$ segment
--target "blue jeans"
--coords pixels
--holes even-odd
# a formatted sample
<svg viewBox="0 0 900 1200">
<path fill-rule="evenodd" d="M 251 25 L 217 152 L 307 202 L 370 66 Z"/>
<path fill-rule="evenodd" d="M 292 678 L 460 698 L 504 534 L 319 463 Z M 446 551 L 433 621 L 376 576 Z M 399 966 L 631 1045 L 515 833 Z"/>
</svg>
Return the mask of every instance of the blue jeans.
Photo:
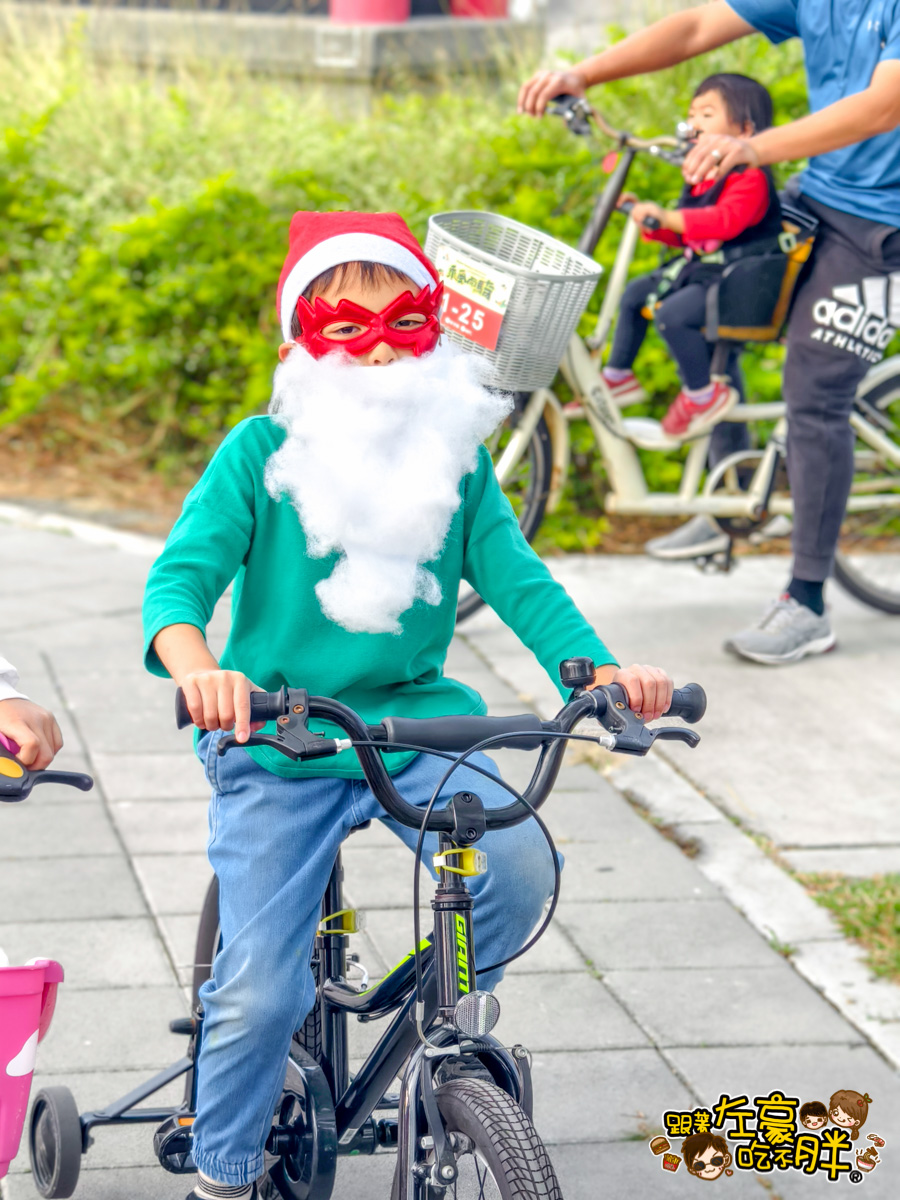
<svg viewBox="0 0 900 1200">
<path fill-rule="evenodd" d="M 324 777 L 291 780 L 269 773 L 237 748 L 220 757 L 215 752 L 221 733 L 205 734 L 197 746 L 211 786 L 209 860 L 219 880 L 223 947 L 216 959 L 212 978 L 200 990 L 206 1016 L 198 1067 L 198 1115 L 194 1125 L 194 1158 L 199 1170 L 220 1183 L 249 1184 L 264 1171 L 263 1149 L 284 1077 L 291 1038 L 313 1006 L 314 986 L 309 966 L 323 896 L 338 849 L 353 826 L 377 817 L 412 849 L 419 831 L 400 826 L 387 816 L 364 781 Z M 488 854 L 488 873 L 472 879 L 476 962 L 493 963 L 518 950 L 536 925 L 553 887 L 553 867 L 548 845 L 534 821 L 486 835 L 479 844 Z M 393 779 L 406 801 L 424 808 L 447 762 L 421 754 Z M 460 767 L 440 794 L 447 799 L 460 789 L 477 792 L 487 809 L 501 807 L 512 799 L 506 789 L 475 772 Z M 501 969 L 479 977 L 479 987 L 492 988 L 503 974 Z M 435 835 L 425 838 L 425 863 L 438 848 Z M 497 774 L 496 766 L 484 755 L 473 755 L 473 761 Z"/>
</svg>

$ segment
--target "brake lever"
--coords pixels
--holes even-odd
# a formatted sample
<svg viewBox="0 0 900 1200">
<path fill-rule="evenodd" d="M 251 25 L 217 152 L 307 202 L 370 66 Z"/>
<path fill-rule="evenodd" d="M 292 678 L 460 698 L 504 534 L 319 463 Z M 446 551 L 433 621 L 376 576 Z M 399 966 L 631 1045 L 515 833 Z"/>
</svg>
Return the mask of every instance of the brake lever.
<svg viewBox="0 0 900 1200">
<path fill-rule="evenodd" d="M 324 734 L 310 732 L 307 725 L 309 706 L 309 699 L 307 689 L 285 689 L 285 713 L 275 719 L 278 731 L 275 736 L 259 733 L 251 733 L 246 741 L 240 743 L 234 734 L 227 734 L 220 739 L 217 748 L 217 753 L 220 757 L 232 748 L 268 747 L 295 761 L 335 755 L 352 746 L 350 740 L 325 738 Z"/>
<path fill-rule="evenodd" d="M 656 740 L 679 740 L 693 748 L 699 744 L 700 736 L 695 730 L 674 726 L 661 726 L 652 728 L 645 724 L 638 714 L 631 710 L 625 690 L 620 684 L 610 684 L 591 689 L 592 693 L 602 692 L 606 699 L 606 712 L 597 719 L 615 738 L 615 752 L 636 756 L 644 756 L 649 752 Z"/>
<path fill-rule="evenodd" d="M 584 97 L 577 98 L 569 94 L 564 93 L 555 97 L 550 103 L 550 113 L 562 118 L 571 132 L 578 136 L 592 136 L 593 130 L 590 123 L 591 108 Z"/>
</svg>

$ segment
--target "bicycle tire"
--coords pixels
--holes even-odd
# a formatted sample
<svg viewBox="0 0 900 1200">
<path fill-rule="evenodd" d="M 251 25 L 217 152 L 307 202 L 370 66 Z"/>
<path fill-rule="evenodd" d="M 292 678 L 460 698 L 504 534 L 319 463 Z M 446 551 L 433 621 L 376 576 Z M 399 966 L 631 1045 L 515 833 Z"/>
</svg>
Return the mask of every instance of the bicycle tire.
<svg viewBox="0 0 900 1200">
<path fill-rule="evenodd" d="M 218 879 L 214 876 L 207 890 L 201 913 L 196 941 L 192 982 L 192 1008 L 197 1007 L 200 989 L 212 973 L 212 965 L 221 943 L 221 934 L 218 902 L 219 898 Z M 316 991 L 317 1000 L 300 1030 L 295 1032 L 292 1041 L 320 1062 L 322 1057 L 322 1034 L 321 1013 Z M 318 985 L 317 967 L 318 960 L 314 959 L 312 967 Z"/>
<path fill-rule="evenodd" d="M 552 439 L 545 419 L 542 415 L 536 425 L 528 444 L 526 455 L 530 469 L 523 495 L 513 495 L 519 526 L 525 538 L 530 544 L 544 518 L 552 477 Z M 474 589 L 469 589 L 458 599 L 456 623 L 463 621 L 483 606 L 485 602 Z M 512 485 L 505 489 L 509 497 L 512 487 L 522 478 L 517 471 Z"/>
<path fill-rule="evenodd" d="M 546 1148 L 528 1116 L 510 1096 L 495 1085 L 479 1079 L 454 1079 L 436 1089 L 435 1098 L 452 1145 L 469 1147 L 456 1155 L 459 1176 L 445 1191 L 446 1200 L 562 1200 L 562 1192 Z M 395 1172 L 392 1200 L 399 1196 L 399 1181 Z"/>
<path fill-rule="evenodd" d="M 900 511 L 884 509 L 884 515 L 879 519 L 879 509 L 870 513 L 845 515 L 833 569 L 833 578 L 854 598 L 872 608 L 889 615 L 900 615 L 900 556 L 890 578 L 886 579 L 882 568 L 890 556 L 852 552 L 858 545 L 865 549 L 880 542 L 883 549 L 888 541 L 896 554 L 900 555 Z M 864 380 L 859 392 L 866 402 L 900 423 L 900 356 L 896 356 L 893 371 L 880 380 L 877 386 L 866 389 Z M 900 488 L 900 472 L 892 478 L 894 488 Z"/>
</svg>

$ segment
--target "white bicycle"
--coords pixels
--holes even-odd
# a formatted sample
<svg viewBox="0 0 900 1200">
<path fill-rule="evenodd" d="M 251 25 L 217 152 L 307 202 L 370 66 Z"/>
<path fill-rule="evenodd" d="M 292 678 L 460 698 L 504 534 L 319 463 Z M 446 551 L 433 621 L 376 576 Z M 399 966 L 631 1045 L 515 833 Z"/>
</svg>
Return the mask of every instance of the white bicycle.
<svg viewBox="0 0 900 1200">
<path fill-rule="evenodd" d="M 678 446 L 652 418 L 623 416 L 600 373 L 600 355 L 610 335 L 640 233 L 633 221 L 626 222 L 593 333 L 587 339 L 573 333 L 601 273 L 592 255 L 614 212 L 636 155 L 643 152 L 679 165 L 688 147 L 686 127 L 679 126 L 678 136 L 643 139 L 612 129 L 586 101 L 561 96 L 555 107 L 574 134 L 587 135 L 596 127 L 616 141 L 620 157 L 597 201 L 576 249 L 510 219 L 483 212 L 452 212 L 431 216 L 426 251 L 439 265 L 449 294 L 443 324 L 449 338 L 485 359 L 492 383 L 516 394 L 515 410 L 490 442 L 497 475 L 512 503 L 526 538 L 532 540 L 546 514 L 555 511 L 565 486 L 570 460 L 569 417 L 549 385 L 559 370 L 578 401 L 602 456 L 609 485 L 604 508 L 611 514 L 680 517 L 709 515 L 733 541 L 758 532 L 772 516 L 793 514 L 784 465 L 787 426 L 784 402 L 740 404 L 723 419 L 730 422 L 772 425 L 771 433 L 760 432 L 759 448 L 737 451 L 706 472 L 710 434 L 691 441 L 677 492 L 650 491 L 637 449 L 665 451 Z M 885 613 L 900 615 L 900 355 L 874 365 L 859 387 L 851 423 L 856 436 L 855 475 L 841 531 L 833 576 L 855 598 Z M 712 373 L 725 376 L 728 360 L 749 342 L 772 342 L 781 336 L 798 276 L 811 251 L 815 233 L 805 213 L 786 205 L 780 251 L 733 261 L 709 291 L 705 336 L 712 345 Z M 458 621 L 477 610 L 483 601 L 465 585 L 458 605 Z M 730 550 L 717 564 L 728 571 L 732 562 Z"/>
</svg>

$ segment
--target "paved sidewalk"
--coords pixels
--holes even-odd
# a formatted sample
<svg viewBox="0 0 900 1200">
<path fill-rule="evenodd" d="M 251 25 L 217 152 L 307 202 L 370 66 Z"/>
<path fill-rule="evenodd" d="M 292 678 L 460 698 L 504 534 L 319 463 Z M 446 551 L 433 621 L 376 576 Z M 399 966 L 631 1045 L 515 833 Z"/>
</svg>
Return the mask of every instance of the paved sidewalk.
<svg viewBox="0 0 900 1200">
<path fill-rule="evenodd" d="M 499 993 L 504 1012 L 497 1032 L 534 1051 L 537 1126 L 548 1143 L 567 1199 L 681 1197 L 696 1189 L 682 1170 L 662 1177 L 645 1135 L 659 1128 L 663 1110 L 712 1106 L 723 1092 L 755 1098 L 779 1088 L 802 1099 L 826 1100 L 839 1087 L 866 1091 L 875 1099 L 865 1129 L 886 1138 L 885 1165 L 865 1180 L 865 1195 L 884 1199 L 896 1193 L 894 1154 L 900 1154 L 900 1079 L 887 1061 L 741 914 L 712 877 L 704 856 L 692 861 L 636 812 L 619 789 L 586 764 L 567 766 L 545 813 L 567 859 L 558 921 L 532 955 L 512 968 Z M 139 605 L 150 556 L 135 538 L 131 553 L 55 533 L 0 524 L 0 649 L 18 665 L 29 693 L 58 713 L 67 743 L 59 766 L 92 771 L 99 785 L 88 795 L 47 787 L 0 813 L 0 942 L 15 963 L 39 954 L 60 958 L 67 972 L 52 1030 L 40 1049 L 35 1085 L 64 1081 L 83 1109 L 104 1105 L 180 1055 L 183 1042 L 168 1032 L 168 1019 L 186 1012 L 184 991 L 196 920 L 210 873 L 204 857 L 206 786 L 185 734 L 174 730 L 171 684 L 146 676 L 141 665 Z M 763 756 L 737 729 L 756 727 L 763 700 L 776 700 L 797 676 L 720 666 L 715 648 L 692 654 L 738 596 L 751 614 L 748 590 L 768 587 L 755 563 L 739 581 L 692 580 L 704 607 L 698 618 L 637 560 L 564 560 L 559 569 L 622 656 L 670 661 L 677 676 L 712 681 L 710 718 L 689 769 L 712 795 L 736 755 L 752 781 Z M 379 827 L 353 838 L 346 851 L 348 894 L 368 911 L 369 929 L 354 945 L 375 978 L 411 945 L 411 856 Z M 151 1155 L 152 1130 L 99 1130 L 75 1195 L 88 1200 L 184 1197 L 191 1181 L 163 1174 Z M 448 669 L 480 690 L 496 713 L 522 710 L 521 692 L 547 699 L 547 688 L 491 616 L 477 617 L 452 647 Z M 615 778 L 649 805 L 679 805 L 706 837 L 717 823 L 700 796 L 663 764 L 648 762 Z M 824 1179 L 784 1171 L 767 1181 L 738 1170 L 726 1185 L 731 1196 L 754 1198 L 831 1195 Z M 394 1161 L 389 1155 L 340 1162 L 337 1198 L 387 1196 Z M 673 615 L 652 645 L 637 639 L 654 591 Z M 842 948 L 835 929 L 825 920 L 807 929 L 806 947 Z M 10 1200 L 34 1196 L 23 1152 L 10 1176 Z M 772 771 L 789 770 L 800 743 L 794 730 L 789 752 L 768 747 Z M 879 659 L 900 628 L 872 621 Z M 504 765 L 513 783 L 527 779 L 526 761 L 506 751 Z M 354 1026 L 356 1060 L 379 1027 Z M 820 700 L 829 680 L 842 681 L 837 655 L 822 682 L 810 684 Z M 884 726 L 890 723 L 888 684 L 874 705 Z M 211 641 L 220 645 L 227 617 L 218 613 Z"/>
</svg>

